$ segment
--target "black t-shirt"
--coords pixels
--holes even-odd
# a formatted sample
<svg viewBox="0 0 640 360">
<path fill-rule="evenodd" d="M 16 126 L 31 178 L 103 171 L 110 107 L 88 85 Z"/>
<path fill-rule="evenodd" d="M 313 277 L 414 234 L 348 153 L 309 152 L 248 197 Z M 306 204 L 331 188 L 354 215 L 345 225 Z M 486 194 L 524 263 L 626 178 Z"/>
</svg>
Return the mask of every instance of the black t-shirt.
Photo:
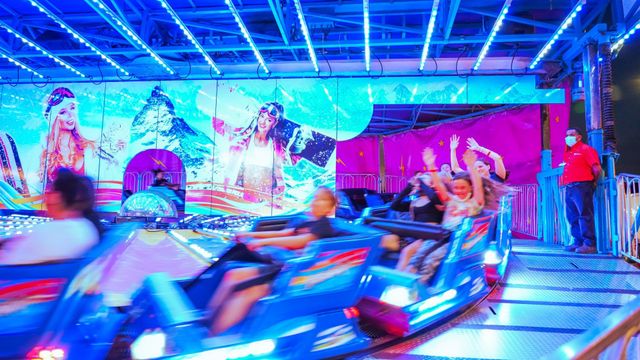
<svg viewBox="0 0 640 360">
<path fill-rule="evenodd" d="M 443 212 L 437 209 L 436 205 L 443 205 L 436 193 L 433 189 L 423 184 L 421 187 L 421 192 L 428 197 L 430 201 L 425 205 L 418 207 L 414 206 L 413 209 L 414 221 L 428 223 L 441 223 L 443 215 Z M 409 196 L 413 188 L 413 184 L 408 184 L 403 191 L 399 193 L 390 206 L 391 210 L 405 212 L 410 210 L 411 201 L 405 201 Z"/>
<path fill-rule="evenodd" d="M 295 229 L 295 235 L 311 233 L 312 234 L 319 239 L 334 237 L 337 233 L 330 221 L 327 217 L 322 217 L 318 219 L 314 219 L 307 215 L 300 215 L 290 220 L 286 227 Z"/>
</svg>

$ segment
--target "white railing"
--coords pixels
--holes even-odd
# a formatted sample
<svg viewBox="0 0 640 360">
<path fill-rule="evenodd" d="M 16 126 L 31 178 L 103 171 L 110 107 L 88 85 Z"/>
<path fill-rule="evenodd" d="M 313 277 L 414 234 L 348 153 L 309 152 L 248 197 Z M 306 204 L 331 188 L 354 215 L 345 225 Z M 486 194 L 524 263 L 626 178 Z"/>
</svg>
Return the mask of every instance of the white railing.
<svg viewBox="0 0 640 360">
<path fill-rule="evenodd" d="M 410 177 L 400 176 L 394 176 L 388 175 L 390 176 L 385 176 L 385 193 L 398 193 L 402 191 L 406 187 Z"/>
<path fill-rule="evenodd" d="M 147 171 L 143 172 L 126 172 L 124 176 L 124 190 L 130 190 L 135 193 L 135 192 L 148 189 L 150 185 L 154 182 L 155 176 L 152 171 Z M 181 172 L 165 172 L 165 178 L 172 184 L 179 184 L 181 189 L 184 189 L 186 185 L 186 174 Z"/>
<path fill-rule="evenodd" d="M 538 193 L 539 189 L 537 184 L 525 184 L 521 185 L 511 185 L 515 189 L 512 204 L 512 231 L 529 236 L 537 238 L 539 237 L 538 225 Z"/>
<path fill-rule="evenodd" d="M 368 174 L 337 174 L 336 179 L 336 189 L 360 188 L 364 188 L 375 191 L 380 192 L 380 183 L 378 175 Z"/>
<path fill-rule="evenodd" d="M 617 183 L 618 197 L 617 195 L 618 215 L 619 251 L 624 256 L 635 261 L 640 263 L 640 214 L 639 210 L 640 206 L 640 175 L 620 174 L 617 178 Z"/>
</svg>

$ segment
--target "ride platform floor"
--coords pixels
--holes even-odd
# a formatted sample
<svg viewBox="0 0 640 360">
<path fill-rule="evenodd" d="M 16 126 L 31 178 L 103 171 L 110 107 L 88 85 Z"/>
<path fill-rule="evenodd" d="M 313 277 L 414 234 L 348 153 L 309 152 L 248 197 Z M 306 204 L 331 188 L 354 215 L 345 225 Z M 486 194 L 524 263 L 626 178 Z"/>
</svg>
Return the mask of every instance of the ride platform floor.
<svg viewBox="0 0 640 360">
<path fill-rule="evenodd" d="M 517 240 L 514 244 L 507 274 L 503 280 L 484 301 L 456 318 L 430 331 L 425 331 L 394 345 L 364 356 L 357 356 L 352 359 L 391 359 L 406 360 L 429 359 L 538 359 L 554 351 L 560 346 L 591 327 L 595 322 L 603 318 L 640 294 L 640 270 L 621 260 L 607 255 L 583 255 L 565 252 L 559 247 L 543 246 L 539 241 Z"/>
</svg>

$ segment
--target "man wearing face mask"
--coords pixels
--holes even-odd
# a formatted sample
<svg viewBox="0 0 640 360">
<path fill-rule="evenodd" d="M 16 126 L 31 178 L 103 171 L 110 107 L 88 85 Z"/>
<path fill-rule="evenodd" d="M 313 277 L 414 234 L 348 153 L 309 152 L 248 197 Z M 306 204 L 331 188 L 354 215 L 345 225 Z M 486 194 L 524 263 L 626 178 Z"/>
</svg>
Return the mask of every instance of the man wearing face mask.
<svg viewBox="0 0 640 360">
<path fill-rule="evenodd" d="M 562 178 L 562 184 L 566 186 L 566 215 L 571 227 L 571 234 L 574 240 L 573 244 L 565 247 L 565 250 L 585 254 L 596 253 L 593 197 L 595 185 L 602 171 L 598 154 L 595 149 L 581 141 L 582 137 L 578 129 L 571 128 L 567 130 L 565 139 L 567 147 L 564 154 L 564 168 Z"/>
</svg>

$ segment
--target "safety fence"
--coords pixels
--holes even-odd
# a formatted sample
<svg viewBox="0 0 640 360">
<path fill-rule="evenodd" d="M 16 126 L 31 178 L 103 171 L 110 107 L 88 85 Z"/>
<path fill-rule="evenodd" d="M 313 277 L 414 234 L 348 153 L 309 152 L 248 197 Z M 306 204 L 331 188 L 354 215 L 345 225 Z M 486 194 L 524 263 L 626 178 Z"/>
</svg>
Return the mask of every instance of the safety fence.
<svg viewBox="0 0 640 360">
<path fill-rule="evenodd" d="M 539 188 L 538 211 L 538 232 L 539 236 L 545 243 L 567 245 L 571 242 L 569 225 L 566 219 L 565 192 L 565 188 L 560 186 L 560 179 L 562 172 L 562 168 L 556 168 L 541 172 L 537 174 Z"/>
<path fill-rule="evenodd" d="M 617 200 L 619 247 L 620 254 L 636 262 L 640 263 L 640 214 L 639 210 L 640 206 L 640 175 L 620 174 L 617 178 Z"/>
<path fill-rule="evenodd" d="M 521 185 L 511 185 L 514 189 L 514 195 L 512 199 L 512 231 L 524 235 L 535 238 L 539 238 L 538 223 L 538 194 L 539 188 L 537 184 L 523 184 Z"/>
</svg>

